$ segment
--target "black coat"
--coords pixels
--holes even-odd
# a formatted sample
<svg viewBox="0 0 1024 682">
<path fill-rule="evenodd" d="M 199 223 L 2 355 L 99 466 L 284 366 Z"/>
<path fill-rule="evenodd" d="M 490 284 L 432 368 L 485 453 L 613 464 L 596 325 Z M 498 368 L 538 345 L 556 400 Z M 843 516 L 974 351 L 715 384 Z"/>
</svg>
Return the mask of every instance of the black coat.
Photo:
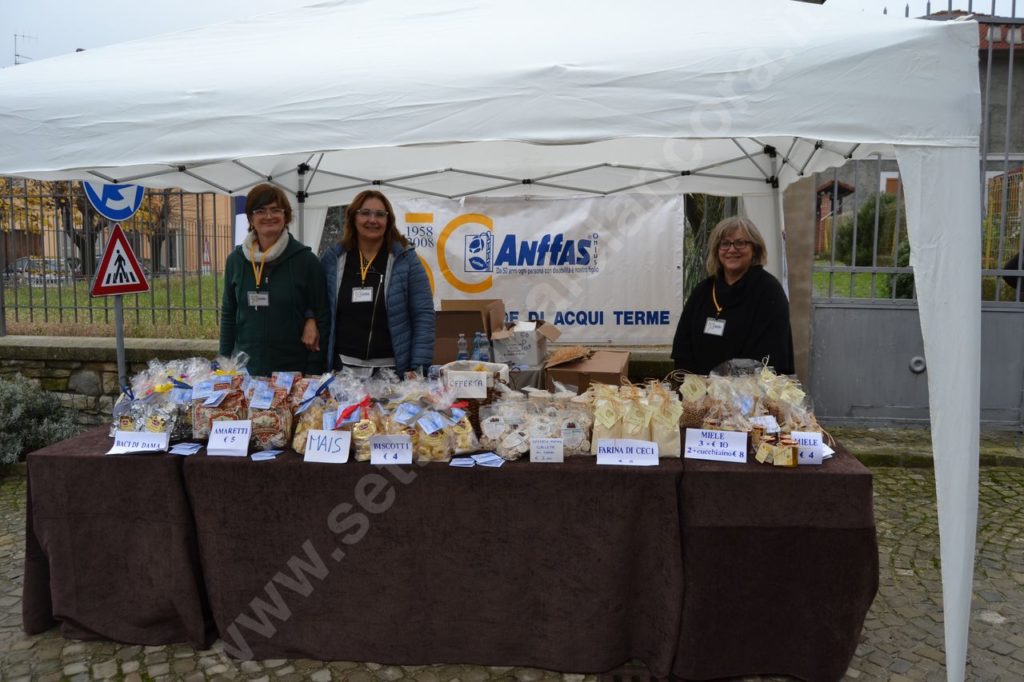
<svg viewBox="0 0 1024 682">
<path fill-rule="evenodd" d="M 794 355 L 787 297 L 779 281 L 760 266 L 754 265 L 739 280 L 730 286 L 718 277 L 709 277 L 694 289 L 685 305 L 675 333 L 672 354 L 677 368 L 706 375 L 717 365 L 730 359 L 765 359 L 780 374 L 794 374 Z M 725 321 L 724 334 L 720 336 L 704 333 L 707 320 L 717 315 L 712 297 L 712 286 L 721 311 L 716 317 Z"/>
</svg>

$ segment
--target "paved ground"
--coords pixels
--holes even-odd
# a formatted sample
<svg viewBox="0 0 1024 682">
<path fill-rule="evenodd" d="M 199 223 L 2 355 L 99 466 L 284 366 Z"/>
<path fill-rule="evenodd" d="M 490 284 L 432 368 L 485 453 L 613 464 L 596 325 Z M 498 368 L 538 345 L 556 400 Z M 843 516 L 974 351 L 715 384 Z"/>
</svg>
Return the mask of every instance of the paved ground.
<svg viewBox="0 0 1024 682">
<path fill-rule="evenodd" d="M 67 641 L 55 630 L 31 638 L 20 631 L 21 580 L 24 545 L 25 479 L 16 473 L 0 480 L 0 679 L 7 680 L 180 680 L 353 681 L 396 680 L 484 682 L 488 680 L 594 680 L 594 676 L 566 675 L 534 669 L 461 666 L 396 667 L 369 663 L 278 660 L 239 663 L 222 654 L 219 642 L 205 652 L 186 646 L 142 647 L 106 642 Z M 870 463 L 875 474 L 875 511 L 880 553 L 880 588 L 867 620 L 846 680 L 945 680 L 934 477 L 927 465 L 931 454 L 921 434 L 845 429 L 838 435 Z M 967 677 L 971 680 L 1024 680 L 1024 465 L 1020 433 L 986 435 L 982 460 L 1007 464 L 982 468 L 976 568 Z M 902 444 L 886 455 L 893 440 Z"/>
</svg>

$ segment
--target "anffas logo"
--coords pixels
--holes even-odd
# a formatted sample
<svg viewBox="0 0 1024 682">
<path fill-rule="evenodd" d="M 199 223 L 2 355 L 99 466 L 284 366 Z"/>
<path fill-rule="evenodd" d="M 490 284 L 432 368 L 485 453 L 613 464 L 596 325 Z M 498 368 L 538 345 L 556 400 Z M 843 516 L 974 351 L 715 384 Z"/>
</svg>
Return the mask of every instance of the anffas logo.
<svg viewBox="0 0 1024 682">
<path fill-rule="evenodd" d="M 592 239 L 567 240 L 560 232 L 553 235 L 545 234 L 538 240 L 517 240 L 516 235 L 510 234 L 504 238 L 494 263 L 495 267 L 508 266 L 541 266 L 590 265 L 591 257 Z"/>
<path fill-rule="evenodd" d="M 493 219 L 485 214 L 468 213 L 457 216 L 444 226 L 437 238 L 437 262 L 441 274 L 452 287 L 464 293 L 480 293 L 491 289 L 494 276 L 524 275 L 529 276 L 595 273 L 599 271 L 598 253 L 599 233 L 584 233 L 573 239 L 566 232 L 534 233 L 527 237 L 521 235 L 522 230 L 502 229 L 503 234 L 495 234 Z"/>
<path fill-rule="evenodd" d="M 492 272 L 493 234 L 489 230 L 479 233 L 465 236 L 464 272 Z"/>
</svg>

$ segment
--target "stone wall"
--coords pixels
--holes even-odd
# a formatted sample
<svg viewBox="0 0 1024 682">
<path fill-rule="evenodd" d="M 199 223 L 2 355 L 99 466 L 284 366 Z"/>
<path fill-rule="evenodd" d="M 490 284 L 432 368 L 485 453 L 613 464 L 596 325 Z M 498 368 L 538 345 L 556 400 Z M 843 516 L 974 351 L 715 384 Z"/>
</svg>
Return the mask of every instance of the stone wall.
<svg viewBox="0 0 1024 682">
<path fill-rule="evenodd" d="M 74 410 L 81 425 L 93 425 L 107 422 L 113 405 L 120 391 L 119 386 L 115 340 L 111 338 L 91 338 L 8 336 L 0 338 L 0 376 L 23 375 L 58 397 L 63 405 Z M 150 359 L 166 360 L 198 356 L 214 358 L 218 342 L 171 339 L 126 339 L 125 344 L 127 377 L 145 369 Z"/>
</svg>

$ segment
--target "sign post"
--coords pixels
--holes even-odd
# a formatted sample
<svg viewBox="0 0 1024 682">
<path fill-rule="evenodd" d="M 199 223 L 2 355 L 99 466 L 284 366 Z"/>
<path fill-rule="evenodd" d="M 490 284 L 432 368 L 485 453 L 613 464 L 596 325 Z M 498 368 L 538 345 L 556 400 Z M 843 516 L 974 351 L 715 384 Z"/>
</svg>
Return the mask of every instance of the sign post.
<svg viewBox="0 0 1024 682">
<path fill-rule="evenodd" d="M 113 230 L 104 250 L 90 293 L 92 297 L 114 295 L 116 349 L 119 384 L 122 388 L 127 385 L 127 377 L 124 342 L 122 294 L 149 291 L 149 285 L 142 268 L 123 232 L 119 222 L 128 219 L 138 210 L 144 195 L 144 188 L 133 185 L 117 185 L 83 182 L 86 195 L 93 207 L 103 216 L 113 223 Z"/>
</svg>

